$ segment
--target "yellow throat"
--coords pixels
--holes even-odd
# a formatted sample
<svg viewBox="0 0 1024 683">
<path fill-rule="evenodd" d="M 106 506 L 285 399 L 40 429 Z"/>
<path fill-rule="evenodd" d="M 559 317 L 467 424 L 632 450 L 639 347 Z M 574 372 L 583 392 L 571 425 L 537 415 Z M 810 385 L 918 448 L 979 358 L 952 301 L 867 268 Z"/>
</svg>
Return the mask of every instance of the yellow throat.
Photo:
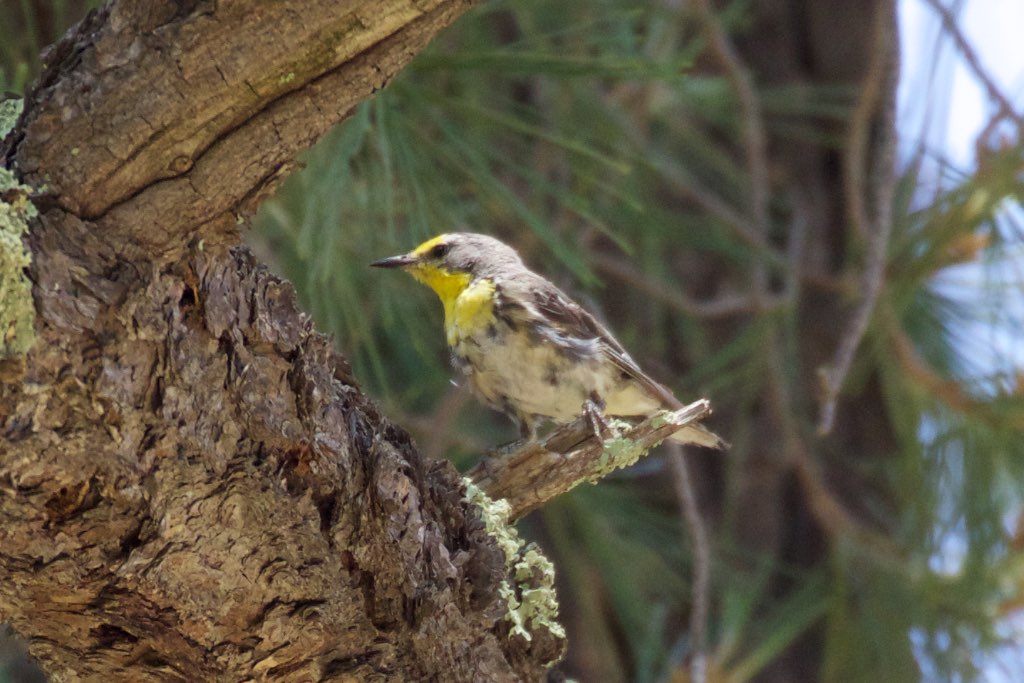
<svg viewBox="0 0 1024 683">
<path fill-rule="evenodd" d="M 423 264 L 410 267 L 408 271 L 415 279 L 431 288 L 439 297 L 444 307 L 446 340 L 449 346 L 456 346 L 461 339 L 484 329 L 495 321 L 494 314 L 493 296 L 495 291 L 494 283 L 487 279 L 473 280 L 472 274 L 461 272 L 454 272 L 432 265 Z"/>
</svg>

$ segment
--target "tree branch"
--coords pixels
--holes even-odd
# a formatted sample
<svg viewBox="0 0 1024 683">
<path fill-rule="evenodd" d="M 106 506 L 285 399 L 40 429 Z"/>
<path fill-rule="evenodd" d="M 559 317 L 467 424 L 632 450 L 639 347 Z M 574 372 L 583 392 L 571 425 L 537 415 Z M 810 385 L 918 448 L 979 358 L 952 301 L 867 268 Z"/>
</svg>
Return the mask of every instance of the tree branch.
<svg viewBox="0 0 1024 683">
<path fill-rule="evenodd" d="M 515 449 L 504 453 L 499 452 L 485 458 L 467 473 L 467 477 L 475 483 L 492 499 L 505 499 L 511 507 L 510 518 L 515 520 L 584 482 L 594 483 L 613 471 L 632 464 L 650 449 L 680 429 L 710 414 L 710 402 L 702 399 L 671 413 L 659 413 L 635 425 L 616 422 L 610 423 L 619 432 L 602 441 L 595 437 L 592 424 L 583 417 L 557 428 L 546 439 L 534 443 L 514 444 Z"/>
</svg>

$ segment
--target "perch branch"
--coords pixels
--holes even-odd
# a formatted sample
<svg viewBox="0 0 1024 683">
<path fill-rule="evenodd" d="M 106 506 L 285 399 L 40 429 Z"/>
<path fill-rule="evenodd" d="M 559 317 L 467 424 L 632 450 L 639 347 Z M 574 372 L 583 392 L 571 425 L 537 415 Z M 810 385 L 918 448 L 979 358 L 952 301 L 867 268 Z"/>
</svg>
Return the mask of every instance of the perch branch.
<svg viewBox="0 0 1024 683">
<path fill-rule="evenodd" d="M 649 450 L 680 429 L 705 417 L 711 413 L 710 403 L 704 398 L 673 412 L 658 413 L 635 425 L 626 425 L 612 420 L 611 426 L 619 432 L 602 441 L 595 437 L 590 421 L 582 417 L 558 428 L 542 441 L 513 445 L 514 449 L 496 453 L 484 459 L 468 472 L 467 476 L 492 498 L 507 500 L 511 508 L 510 520 L 515 520 L 583 482 L 596 482 L 614 470 L 632 464 Z"/>
</svg>

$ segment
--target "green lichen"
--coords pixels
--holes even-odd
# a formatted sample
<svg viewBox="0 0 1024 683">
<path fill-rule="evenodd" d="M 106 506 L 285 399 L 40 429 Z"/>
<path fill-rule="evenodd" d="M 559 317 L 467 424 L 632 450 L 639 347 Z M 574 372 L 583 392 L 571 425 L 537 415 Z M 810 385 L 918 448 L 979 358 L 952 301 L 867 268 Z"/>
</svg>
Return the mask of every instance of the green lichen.
<svg viewBox="0 0 1024 683">
<path fill-rule="evenodd" d="M 650 447 L 645 447 L 639 442 L 621 435 L 633 426 L 620 420 L 610 419 L 608 423 L 609 430 L 613 435 L 603 440 L 603 450 L 596 463 L 593 470 L 586 479 L 589 483 L 595 484 L 616 470 L 630 466 L 634 464 L 647 453 Z"/>
<path fill-rule="evenodd" d="M 670 411 L 662 410 L 650 416 L 649 420 L 653 429 L 658 429 L 670 423 L 670 418 L 675 414 Z"/>
<path fill-rule="evenodd" d="M 508 572 L 514 580 L 504 579 L 499 587 L 499 593 L 509 606 L 505 617 L 512 623 L 511 635 L 519 635 L 528 641 L 532 640 L 532 632 L 539 628 L 544 628 L 558 638 L 565 638 L 564 628 L 557 622 L 558 604 L 554 586 L 554 566 L 533 543 L 527 544 L 520 538 L 515 528 L 509 524 L 510 506 L 506 500 L 493 500 L 468 479 L 464 479 L 466 490 L 466 500 L 479 508 L 487 531 L 495 540 L 504 553 Z"/>
<path fill-rule="evenodd" d="M 28 198 L 31 188 L 20 183 L 10 170 L 0 167 L 0 359 L 22 355 L 30 349 L 35 339 L 34 328 L 35 310 L 31 294 L 31 284 L 23 271 L 30 263 L 30 255 L 22 243 L 22 235 L 27 231 L 28 221 L 38 214 Z M 22 100 L 8 100 L 0 103 L 0 140 L 13 128 L 21 112 Z"/>
<path fill-rule="evenodd" d="M 628 467 L 634 464 L 650 450 L 660 444 L 659 442 L 644 446 L 642 442 L 631 439 L 623 435 L 634 426 L 621 420 L 611 419 L 607 421 L 611 436 L 602 441 L 603 449 L 592 470 L 585 480 L 592 484 L 596 484 L 616 470 Z M 674 412 L 662 410 L 652 415 L 648 420 L 653 431 L 671 423 Z"/>
<path fill-rule="evenodd" d="M 19 99 L 11 99 L 0 101 L 0 141 L 14 128 L 15 124 L 23 109 L 23 100 Z"/>
</svg>

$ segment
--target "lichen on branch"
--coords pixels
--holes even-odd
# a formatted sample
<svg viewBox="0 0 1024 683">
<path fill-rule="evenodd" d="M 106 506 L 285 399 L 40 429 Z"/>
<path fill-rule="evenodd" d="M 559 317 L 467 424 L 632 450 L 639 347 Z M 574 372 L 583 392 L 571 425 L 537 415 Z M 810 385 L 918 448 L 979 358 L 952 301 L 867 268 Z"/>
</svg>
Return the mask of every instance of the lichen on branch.
<svg viewBox="0 0 1024 683">
<path fill-rule="evenodd" d="M 8 168 L 0 167 L 0 360 L 23 355 L 30 349 L 35 339 L 34 329 L 35 311 L 31 290 L 31 284 L 24 271 L 31 264 L 31 256 L 21 239 L 28 229 L 28 222 L 38 214 L 29 197 L 31 188 L 19 182 L 18 178 Z M 4 138 L 14 126 L 22 108 L 22 99 L 0 102 L 0 141 Z"/>
<path fill-rule="evenodd" d="M 533 633 L 540 628 L 546 629 L 555 637 L 562 640 L 566 638 L 565 630 L 557 620 L 559 606 L 554 586 L 555 573 L 553 564 L 545 557 L 536 544 L 524 542 L 510 522 L 511 507 L 506 500 L 493 500 L 469 479 L 464 479 L 466 490 L 465 500 L 478 508 L 486 529 L 505 554 L 507 571 L 513 580 L 506 577 L 501 583 L 498 591 L 507 604 L 506 618 L 511 624 L 510 636 L 519 636 L 528 641 L 533 640 Z"/>
<path fill-rule="evenodd" d="M 709 401 L 702 399 L 674 411 L 661 411 L 634 425 L 616 420 L 609 420 L 607 434 L 598 439 L 593 426 L 584 416 L 559 427 L 541 441 L 514 444 L 515 448 L 491 454 L 467 472 L 467 477 L 491 498 L 504 500 L 509 506 L 509 519 L 515 520 L 584 482 L 596 483 L 614 471 L 634 464 L 650 450 L 677 431 L 706 417 L 711 411 Z"/>
</svg>

